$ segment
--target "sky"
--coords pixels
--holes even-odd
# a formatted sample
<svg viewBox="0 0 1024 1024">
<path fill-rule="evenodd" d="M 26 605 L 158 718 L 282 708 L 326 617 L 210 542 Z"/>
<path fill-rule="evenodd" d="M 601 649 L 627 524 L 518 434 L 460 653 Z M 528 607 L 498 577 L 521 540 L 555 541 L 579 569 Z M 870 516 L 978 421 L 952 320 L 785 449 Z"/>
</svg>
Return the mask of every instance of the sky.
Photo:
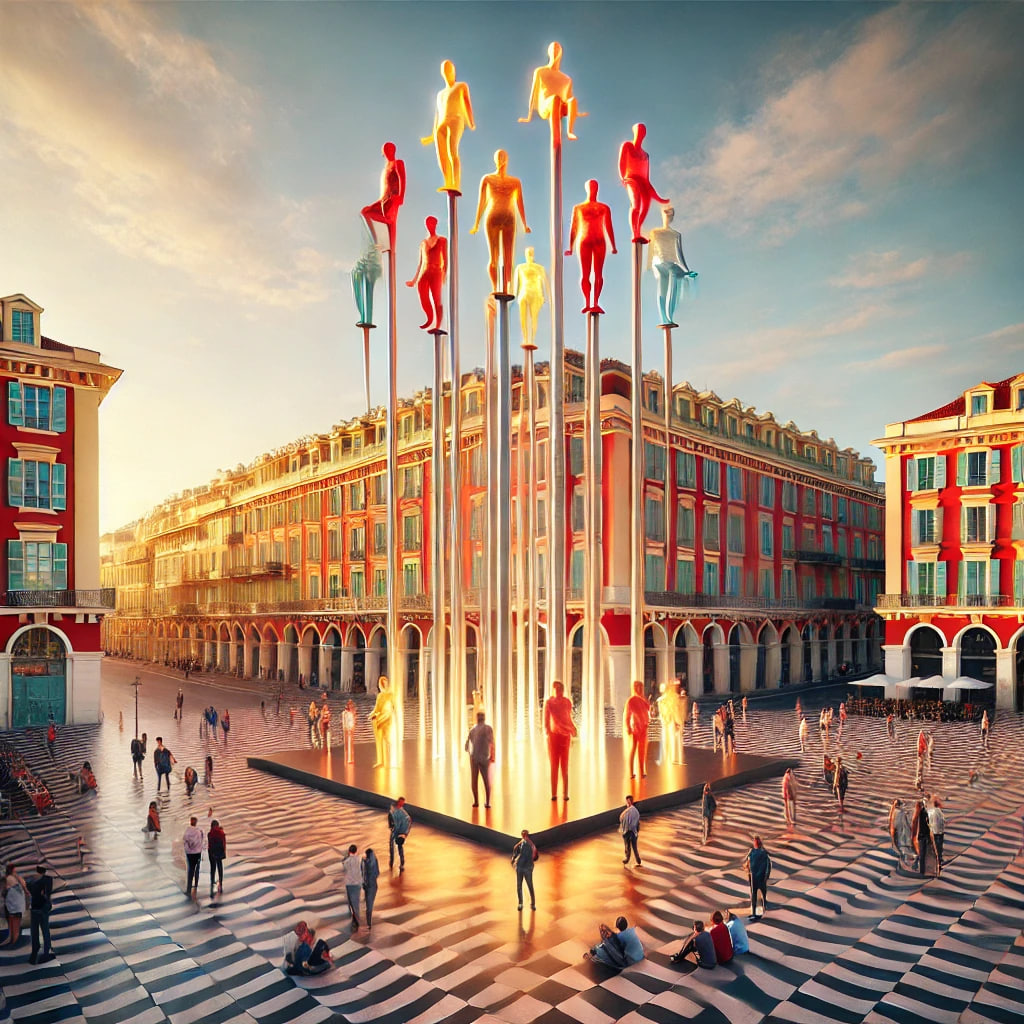
<svg viewBox="0 0 1024 1024">
<path fill-rule="evenodd" d="M 602 355 L 630 359 L 628 201 L 617 175 L 617 151 L 637 120 L 647 124 L 652 183 L 671 202 L 698 288 L 678 312 L 673 375 L 879 458 L 870 442 L 890 423 L 933 409 L 981 379 L 996 380 L 1024 370 L 1024 261 L 1021 254 L 1024 147 L 1024 6 L 1015 4 L 699 3 L 243 3 L 0 3 L 0 38 L 27 42 L 6 48 L 0 78 L 0 294 L 22 292 L 44 307 L 43 333 L 62 342 L 96 350 L 125 373 L 101 407 L 101 528 L 110 530 L 139 517 L 165 498 L 308 433 L 323 431 L 363 411 L 362 350 L 348 273 L 361 247 L 359 209 L 378 198 L 382 142 L 394 141 L 407 167 L 408 191 L 398 227 L 398 391 L 409 396 L 432 381 L 431 346 L 413 290 L 400 284 L 414 273 L 426 215 L 447 223 L 433 148 L 419 143 L 430 131 L 442 60 L 451 59 L 470 90 L 478 129 L 463 136 L 460 327 L 463 371 L 483 363 L 483 305 L 488 287 L 484 234 L 470 236 L 478 182 L 502 147 L 522 184 L 531 235 L 517 238 L 549 266 L 548 125 L 523 123 L 532 73 L 556 39 L 585 117 L 564 152 L 565 217 L 594 177 L 611 209 L 621 252 L 606 261 Z M 575 257 L 566 260 L 566 344 L 582 350 L 585 330 Z M 663 366 L 652 278 L 644 281 L 644 368 Z M 371 365 L 372 400 L 386 397 L 385 331 L 376 331 Z M 538 359 L 547 358 L 550 321 L 542 315 Z"/>
</svg>

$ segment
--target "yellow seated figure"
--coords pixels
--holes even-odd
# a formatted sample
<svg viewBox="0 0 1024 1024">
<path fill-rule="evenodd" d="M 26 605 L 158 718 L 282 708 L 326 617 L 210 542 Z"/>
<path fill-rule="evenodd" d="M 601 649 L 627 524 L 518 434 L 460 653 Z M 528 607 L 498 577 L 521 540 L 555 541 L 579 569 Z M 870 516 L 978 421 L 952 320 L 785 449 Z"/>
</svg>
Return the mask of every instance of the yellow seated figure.
<svg viewBox="0 0 1024 1024">
<path fill-rule="evenodd" d="M 577 101 L 573 93 L 572 78 L 561 71 L 562 46 L 553 41 L 548 48 L 549 62 L 534 71 L 527 117 L 519 119 L 520 123 L 529 123 L 535 110 L 542 119 L 549 120 L 553 145 L 560 146 L 561 138 L 561 121 L 563 117 L 568 117 L 567 136 L 571 141 L 577 139 L 574 130 L 576 118 L 588 116 L 585 112 L 579 111 Z"/>
</svg>

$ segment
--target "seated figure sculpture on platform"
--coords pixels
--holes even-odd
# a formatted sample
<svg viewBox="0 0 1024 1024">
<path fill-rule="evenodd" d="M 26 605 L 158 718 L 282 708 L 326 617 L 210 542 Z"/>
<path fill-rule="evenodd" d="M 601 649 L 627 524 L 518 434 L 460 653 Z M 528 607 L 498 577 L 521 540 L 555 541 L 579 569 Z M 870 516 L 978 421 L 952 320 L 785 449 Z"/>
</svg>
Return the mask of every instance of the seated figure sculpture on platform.
<svg viewBox="0 0 1024 1024">
<path fill-rule="evenodd" d="M 623 915 L 616 919 L 616 932 L 602 922 L 599 929 L 601 942 L 589 950 L 584 958 L 596 961 L 610 967 L 620 970 L 643 959 L 645 955 L 643 947 L 634 927 L 630 927 L 627 920 Z"/>
<path fill-rule="evenodd" d="M 378 680 L 378 693 L 374 708 L 368 719 L 373 725 L 376 747 L 377 758 L 373 767 L 390 766 L 391 760 L 392 728 L 394 712 L 394 697 L 389 687 L 387 676 L 381 675 Z"/>
<path fill-rule="evenodd" d="M 577 101 L 573 93 L 572 78 L 561 71 L 562 47 L 558 42 L 552 42 L 548 47 L 549 63 L 534 70 L 527 118 L 519 118 L 519 123 L 529 123 L 535 110 L 541 118 L 550 121 L 552 144 L 559 148 L 561 143 L 561 121 L 564 116 L 568 119 L 566 135 L 568 139 L 575 140 L 575 122 L 577 118 L 588 116 L 586 112 L 579 111 Z"/>
<path fill-rule="evenodd" d="M 642 681 L 637 680 L 633 682 L 632 694 L 626 703 L 624 711 L 624 720 L 626 732 L 630 739 L 629 766 L 631 780 L 636 777 L 637 763 L 642 778 L 646 778 L 648 738 L 650 719 L 650 707 L 644 695 Z"/>
</svg>

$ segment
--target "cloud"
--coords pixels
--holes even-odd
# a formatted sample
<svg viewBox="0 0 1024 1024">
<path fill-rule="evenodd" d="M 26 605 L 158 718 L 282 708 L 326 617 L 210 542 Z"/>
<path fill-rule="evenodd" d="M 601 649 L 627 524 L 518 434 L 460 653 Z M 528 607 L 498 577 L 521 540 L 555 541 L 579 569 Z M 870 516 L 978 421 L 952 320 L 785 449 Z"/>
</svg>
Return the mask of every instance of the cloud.
<svg viewBox="0 0 1024 1024">
<path fill-rule="evenodd" d="M 15 158 L 4 163 L 7 185 L 49 207 L 64 205 L 68 222 L 97 236 L 121 254 L 183 272 L 194 284 L 210 284 L 246 300 L 278 305 L 322 300 L 334 261 L 318 250 L 312 232 L 312 211 L 299 201 L 276 193 L 261 176 L 255 143 L 263 117 L 259 95 L 223 67 L 206 43 L 165 27 L 160 6 L 108 4 L 48 5 L 43 19 L 34 5 L 8 5 L 3 13 L 7 38 L 32 38 L 32 45 L 8 47 L 0 80 L 0 143 Z"/>
<path fill-rule="evenodd" d="M 969 254 L 961 252 L 945 255 L 927 255 L 908 260 L 898 251 L 864 253 L 850 259 L 847 269 L 842 274 L 829 279 L 829 284 L 839 288 L 868 289 L 882 289 L 920 281 L 929 276 L 953 274 L 963 269 L 969 261 Z"/>
<path fill-rule="evenodd" d="M 999 27 L 1014 14 L 986 5 L 953 15 L 914 8 L 888 10 L 866 19 L 857 38 L 827 65 L 813 67 L 796 55 L 786 62 L 787 76 L 743 123 L 721 123 L 706 141 L 700 161 L 691 165 L 677 158 L 667 168 L 691 224 L 722 224 L 739 234 L 758 228 L 766 242 L 777 243 L 803 229 L 864 216 L 910 171 L 925 164 L 931 174 L 968 156 L 977 140 L 1012 115 L 1022 76 L 1010 33 Z"/>
<path fill-rule="evenodd" d="M 912 346 L 906 348 L 892 349 L 868 360 L 845 363 L 844 369 L 851 372 L 865 372 L 890 371 L 910 366 L 919 366 L 948 352 L 950 345 L 943 343 Z"/>
<path fill-rule="evenodd" d="M 971 344 L 998 349 L 1004 349 L 1020 357 L 1024 347 L 1024 322 L 1010 324 L 996 330 L 972 339 Z"/>
</svg>

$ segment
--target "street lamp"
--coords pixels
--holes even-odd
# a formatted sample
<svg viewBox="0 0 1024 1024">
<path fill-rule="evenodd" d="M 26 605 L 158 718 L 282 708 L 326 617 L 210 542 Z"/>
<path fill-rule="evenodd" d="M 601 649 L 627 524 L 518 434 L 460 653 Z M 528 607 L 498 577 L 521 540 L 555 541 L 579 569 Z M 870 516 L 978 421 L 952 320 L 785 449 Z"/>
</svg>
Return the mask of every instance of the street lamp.
<svg viewBox="0 0 1024 1024">
<path fill-rule="evenodd" d="M 137 675 L 132 685 L 135 691 L 135 738 L 137 739 L 139 735 L 138 720 L 138 693 L 140 685 L 140 680 Z"/>
</svg>

